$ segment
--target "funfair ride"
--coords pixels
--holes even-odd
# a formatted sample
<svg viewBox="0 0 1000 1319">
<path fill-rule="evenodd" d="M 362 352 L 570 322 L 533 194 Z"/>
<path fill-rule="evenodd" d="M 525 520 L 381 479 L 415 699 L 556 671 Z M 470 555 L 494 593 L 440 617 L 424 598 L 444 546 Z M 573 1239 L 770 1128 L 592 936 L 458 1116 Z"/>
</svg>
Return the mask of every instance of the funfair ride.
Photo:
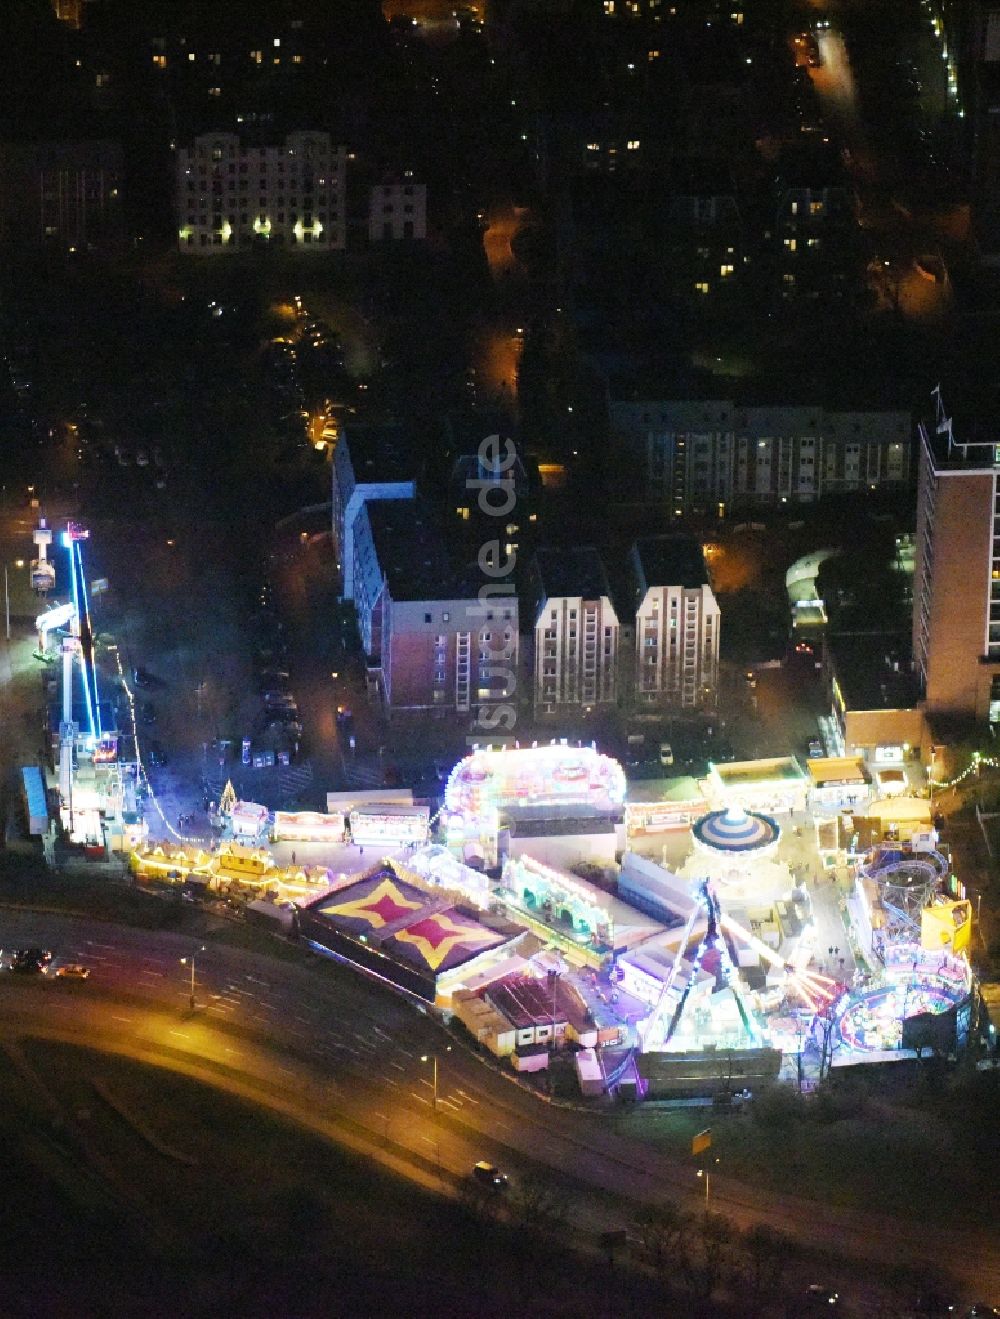
<svg viewBox="0 0 1000 1319">
<path fill-rule="evenodd" d="M 765 1042 L 767 1030 L 760 1012 L 750 1003 L 744 983 L 730 953 L 729 941 L 750 948 L 770 965 L 784 972 L 787 984 L 812 1013 L 833 997 L 835 982 L 827 976 L 794 966 L 722 910 L 715 885 L 711 879 L 702 879 L 696 882 L 697 901 L 690 914 L 669 972 L 652 1011 L 641 1029 L 643 1052 L 667 1049 L 679 1023 L 698 972 L 704 969 L 711 953 L 717 957 L 716 977 L 732 992 L 746 1036 L 753 1047 Z M 691 936 L 700 916 L 706 920 L 705 933 L 693 957 L 689 961 L 687 952 Z"/>
</svg>

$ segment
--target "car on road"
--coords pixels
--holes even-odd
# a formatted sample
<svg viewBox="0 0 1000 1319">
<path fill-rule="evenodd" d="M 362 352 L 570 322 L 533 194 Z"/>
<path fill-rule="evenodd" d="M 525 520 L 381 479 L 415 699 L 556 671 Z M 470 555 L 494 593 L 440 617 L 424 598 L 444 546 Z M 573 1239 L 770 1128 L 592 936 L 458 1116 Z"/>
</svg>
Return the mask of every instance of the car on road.
<svg viewBox="0 0 1000 1319">
<path fill-rule="evenodd" d="M 69 963 L 58 966 L 55 971 L 55 976 L 59 978 L 82 979 L 87 979 L 90 975 L 90 968 L 84 965 L 76 963 Z"/>
<path fill-rule="evenodd" d="M 837 1311 L 840 1306 L 840 1297 L 836 1289 L 827 1285 L 814 1283 L 808 1286 L 803 1294 L 789 1310 L 789 1314 L 797 1319 L 815 1315 L 826 1314 Z"/>
<path fill-rule="evenodd" d="M 148 690 L 161 689 L 166 686 L 165 682 L 160 678 L 146 669 L 141 667 L 135 667 L 133 670 L 133 680 L 136 687 Z"/>
<path fill-rule="evenodd" d="M 669 742 L 661 742 L 659 749 L 659 758 L 661 766 L 671 766 L 674 762 L 674 757 L 672 747 Z"/>
<path fill-rule="evenodd" d="M 509 1179 L 497 1166 L 485 1160 L 476 1162 L 471 1174 L 478 1183 L 496 1191 L 505 1191 L 509 1184 Z"/>
<path fill-rule="evenodd" d="M 46 972 L 53 956 L 51 951 L 35 947 L 14 951 L 10 965 L 11 971 L 22 974 L 37 974 Z"/>
</svg>

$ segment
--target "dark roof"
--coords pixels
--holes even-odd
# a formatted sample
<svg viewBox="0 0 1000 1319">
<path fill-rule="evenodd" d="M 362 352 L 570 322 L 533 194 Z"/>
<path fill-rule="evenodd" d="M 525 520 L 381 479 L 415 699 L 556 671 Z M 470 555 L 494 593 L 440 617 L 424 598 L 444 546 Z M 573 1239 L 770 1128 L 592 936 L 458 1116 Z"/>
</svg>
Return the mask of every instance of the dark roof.
<svg viewBox="0 0 1000 1319">
<path fill-rule="evenodd" d="M 735 195 L 736 189 L 731 171 L 725 162 L 698 158 L 685 158 L 670 162 L 668 178 L 670 192 L 679 196 L 710 197 L 730 197 Z"/>
<path fill-rule="evenodd" d="M 345 427 L 341 444 L 345 445 L 356 483 L 361 484 L 409 480 L 417 477 L 417 465 L 409 435 L 401 424 L 392 422 L 381 424 L 351 424 Z"/>
<path fill-rule="evenodd" d="M 847 186 L 842 162 L 836 149 L 830 144 L 803 143 L 785 147 L 782 151 L 777 172 L 779 183 L 785 188 L 805 188 L 816 189 Z"/>
<path fill-rule="evenodd" d="M 836 679 L 847 710 L 907 709 L 915 705 L 919 697 L 919 683 L 911 668 L 911 642 L 907 635 L 842 634 L 825 638 Z"/>
<path fill-rule="evenodd" d="M 536 552 L 536 567 L 545 598 L 576 597 L 593 600 L 611 594 L 607 574 L 597 548 L 587 546 L 564 549 L 543 548 Z"/>
<path fill-rule="evenodd" d="M 667 586 L 694 588 L 707 584 L 709 580 L 701 545 L 696 537 L 684 534 L 669 534 L 660 536 L 644 538 L 636 541 L 633 550 L 647 587 Z"/>
<path fill-rule="evenodd" d="M 425 506 L 419 500 L 405 499 L 401 500 L 368 500 L 366 507 L 378 562 L 385 577 L 391 597 L 397 601 L 454 598 L 455 584 L 441 537 L 430 520 Z"/>
<path fill-rule="evenodd" d="M 952 417 L 949 408 L 947 417 L 938 424 L 933 418 L 920 422 L 920 430 L 932 457 L 935 471 L 993 468 L 1000 427 L 993 421 L 978 417 Z"/>
<path fill-rule="evenodd" d="M 585 1022 L 586 1012 L 577 995 L 557 978 L 553 987 L 547 979 L 513 975 L 498 980 L 484 989 L 482 997 L 520 1030 L 536 1025 L 552 1024 L 554 1014 L 556 1021 L 570 1021 L 581 1026 Z"/>
</svg>

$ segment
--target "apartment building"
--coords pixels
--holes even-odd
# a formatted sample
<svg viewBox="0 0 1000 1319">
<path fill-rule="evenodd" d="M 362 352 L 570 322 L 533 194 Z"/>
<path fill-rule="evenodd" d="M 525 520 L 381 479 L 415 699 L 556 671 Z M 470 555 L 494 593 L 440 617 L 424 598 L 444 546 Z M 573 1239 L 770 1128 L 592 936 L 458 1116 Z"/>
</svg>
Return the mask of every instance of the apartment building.
<svg viewBox="0 0 1000 1319">
<path fill-rule="evenodd" d="M 408 175 L 401 180 L 387 180 L 372 188 L 370 193 L 368 233 L 370 242 L 413 240 L 426 239 L 427 188 L 425 184 L 416 184 Z"/>
<path fill-rule="evenodd" d="M 186 255 L 209 256 L 270 246 L 293 252 L 322 253 L 346 247 L 346 147 L 332 145 L 328 132 L 297 132 L 289 134 L 281 145 L 245 146 L 233 132 L 197 135 L 192 146 L 179 148 L 176 154 L 176 204 L 179 250 Z"/>
<path fill-rule="evenodd" d="M 606 572 L 597 550 L 590 546 L 567 549 L 542 549 L 537 552 L 532 567 L 534 595 L 537 602 L 534 625 L 534 702 L 536 715 L 584 714 L 615 704 L 618 694 L 619 622 L 612 600 Z"/>
<path fill-rule="evenodd" d="M 913 627 L 913 656 L 927 715 L 948 715 L 1000 723 L 1000 440 L 996 437 L 956 440 L 952 420 L 944 414 L 939 397 L 936 423 L 919 425 L 919 461 Z"/>
<path fill-rule="evenodd" d="M 413 500 L 416 495 L 415 466 L 406 432 L 402 426 L 394 423 L 379 425 L 351 425 L 346 427 L 335 448 L 332 467 L 332 530 L 342 582 L 342 595 L 345 600 L 354 599 L 356 554 L 354 544 L 355 523 L 360 510 L 367 502 L 379 500 Z"/>
<path fill-rule="evenodd" d="M 701 546 L 695 537 L 684 535 L 667 535 L 640 539 L 631 548 L 630 561 L 635 587 L 636 611 L 635 636 L 636 654 L 634 699 L 638 711 L 652 707 L 674 711 L 709 711 L 715 708 L 717 697 L 721 614 L 710 583 Z"/>
<path fill-rule="evenodd" d="M 370 690 L 376 690 L 388 716 L 430 714 L 490 718 L 516 700 L 518 653 L 518 606 L 514 594 L 491 596 L 477 580 L 461 581 L 452 573 L 440 538 L 420 500 L 390 499 L 362 504 L 356 522 L 354 582 L 358 624 L 367 657 Z M 513 726 L 513 722 L 485 725 L 491 728 Z"/>
<path fill-rule="evenodd" d="M 117 249 L 122 240 L 121 191 L 124 168 L 121 147 L 105 140 L 49 143 L 0 143 L 0 242 L 6 247 L 51 247 L 67 253 Z"/>
<path fill-rule="evenodd" d="M 614 401 L 610 406 L 612 433 L 625 458 L 643 465 L 649 497 L 663 502 L 676 519 L 692 513 L 722 516 L 742 508 L 813 502 L 825 495 L 907 486 L 911 471 L 911 416 L 903 411 L 828 411 L 820 407 L 745 407 L 730 400 L 666 401 Z"/>
</svg>

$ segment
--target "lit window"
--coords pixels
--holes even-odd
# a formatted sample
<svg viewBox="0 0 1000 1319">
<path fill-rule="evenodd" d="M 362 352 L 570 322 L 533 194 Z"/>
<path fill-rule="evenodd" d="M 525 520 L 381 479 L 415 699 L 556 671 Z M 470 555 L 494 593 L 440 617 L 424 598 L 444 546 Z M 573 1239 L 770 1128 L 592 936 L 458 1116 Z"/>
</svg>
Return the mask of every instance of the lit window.
<svg viewBox="0 0 1000 1319">
<path fill-rule="evenodd" d="M 281 43 L 281 39 L 277 37 L 273 39 L 273 46 L 276 48 L 280 47 Z"/>
<path fill-rule="evenodd" d="M 193 52 L 188 52 L 188 58 L 189 62 L 194 62 L 196 59 L 196 54 Z"/>
<path fill-rule="evenodd" d="M 640 147 L 640 139 L 627 140 L 627 150 L 634 151 L 638 150 Z"/>
<path fill-rule="evenodd" d="M 700 281 L 695 284 L 695 290 L 704 295 L 709 293 L 710 289 L 708 282 Z"/>
<path fill-rule="evenodd" d="M 785 247 L 791 252 L 795 252 L 797 248 L 797 239 L 786 237 L 784 240 Z"/>
<path fill-rule="evenodd" d="M 154 54 L 152 57 L 152 61 L 157 68 L 161 69 L 165 69 L 167 65 L 167 58 L 165 54 Z"/>
<path fill-rule="evenodd" d="M 470 510 L 469 506 L 461 506 L 456 509 L 456 513 L 459 518 L 464 521 L 468 521 L 470 517 Z"/>
<path fill-rule="evenodd" d="M 720 275 L 723 277 L 727 277 L 733 274 L 734 268 L 732 264 L 722 264 L 720 267 Z"/>
</svg>

